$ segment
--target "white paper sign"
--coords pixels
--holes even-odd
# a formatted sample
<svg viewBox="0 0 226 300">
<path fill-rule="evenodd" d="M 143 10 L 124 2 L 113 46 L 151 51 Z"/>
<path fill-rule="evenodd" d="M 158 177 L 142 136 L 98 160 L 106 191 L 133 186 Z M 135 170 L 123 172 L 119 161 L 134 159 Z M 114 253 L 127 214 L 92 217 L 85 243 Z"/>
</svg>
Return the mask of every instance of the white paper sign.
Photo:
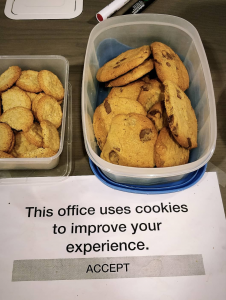
<svg viewBox="0 0 226 300">
<path fill-rule="evenodd" d="M 82 299 L 144 299 L 226 300 L 226 223 L 216 173 L 206 173 L 199 183 L 185 191 L 172 194 L 152 195 L 131 194 L 111 189 L 101 183 L 95 176 L 71 177 L 61 183 L 44 185 L 26 185 L 0 186 L 0 299 L 34 300 L 47 299 L 61 300 Z"/>
</svg>

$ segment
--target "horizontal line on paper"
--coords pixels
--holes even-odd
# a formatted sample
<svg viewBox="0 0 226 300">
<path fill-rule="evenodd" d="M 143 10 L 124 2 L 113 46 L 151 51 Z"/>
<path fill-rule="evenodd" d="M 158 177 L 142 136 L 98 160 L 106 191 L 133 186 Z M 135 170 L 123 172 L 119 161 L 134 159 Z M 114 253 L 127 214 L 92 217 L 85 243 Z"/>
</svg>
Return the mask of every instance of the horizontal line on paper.
<svg viewBox="0 0 226 300">
<path fill-rule="evenodd" d="M 201 254 L 193 254 L 191 255 L 177 255 L 155 256 L 150 256 L 118 257 L 109 257 L 87 258 L 43 259 L 19 260 L 14 260 L 13 264 L 12 279 L 13 282 L 22 281 L 41 281 L 64 280 L 75 280 L 98 279 L 125 278 L 158 277 L 190 276 L 201 275 L 205 275 L 205 271 L 203 262 L 203 258 Z"/>
</svg>

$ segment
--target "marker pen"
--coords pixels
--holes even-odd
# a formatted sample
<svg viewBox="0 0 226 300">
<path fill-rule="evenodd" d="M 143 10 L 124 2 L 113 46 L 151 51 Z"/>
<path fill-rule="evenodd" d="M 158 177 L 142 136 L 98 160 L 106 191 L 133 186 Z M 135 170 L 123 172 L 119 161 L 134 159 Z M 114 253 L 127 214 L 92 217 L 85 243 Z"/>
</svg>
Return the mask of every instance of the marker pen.
<svg viewBox="0 0 226 300">
<path fill-rule="evenodd" d="M 152 3 L 156 0 L 140 0 L 138 1 L 131 6 L 127 11 L 123 13 L 123 15 L 128 14 L 136 14 L 141 12 Z"/>
<path fill-rule="evenodd" d="M 99 12 L 96 15 L 97 20 L 100 22 L 106 19 L 110 16 L 117 11 L 127 3 L 131 0 L 115 0 L 112 2 L 107 6 Z"/>
</svg>

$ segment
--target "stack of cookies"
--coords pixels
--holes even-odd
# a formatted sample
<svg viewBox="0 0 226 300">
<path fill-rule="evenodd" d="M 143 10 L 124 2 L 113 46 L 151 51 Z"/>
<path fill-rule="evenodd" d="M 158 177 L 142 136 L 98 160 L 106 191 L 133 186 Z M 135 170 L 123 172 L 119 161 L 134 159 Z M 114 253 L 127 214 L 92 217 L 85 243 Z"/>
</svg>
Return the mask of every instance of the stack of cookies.
<svg viewBox="0 0 226 300">
<path fill-rule="evenodd" d="M 106 87 L 111 87 L 110 92 L 105 100 L 96 108 L 93 118 L 93 123 L 94 133 L 99 147 L 101 151 L 101 158 L 111 163 L 124 166 L 148 168 L 159 167 L 170 167 L 184 164 L 188 162 L 190 149 L 197 147 L 197 120 L 190 100 L 184 92 L 189 86 L 189 76 L 186 68 L 180 58 L 171 48 L 164 44 L 159 42 L 155 42 L 150 45 L 147 45 L 126 51 L 107 63 L 98 70 L 96 77 L 99 82 L 104 82 Z"/>
<path fill-rule="evenodd" d="M 4 73 L 0 75 L 0 94 L 1 98 L 0 113 L 0 158 L 30 158 L 49 157 L 53 156 L 58 152 L 60 145 L 60 141 L 58 129 L 61 125 L 62 119 L 62 110 L 61 106 L 64 96 L 64 89 L 62 84 L 57 76 L 51 72 L 47 70 L 36 71 L 32 70 L 23 70 L 18 66 L 10 66 Z"/>
</svg>

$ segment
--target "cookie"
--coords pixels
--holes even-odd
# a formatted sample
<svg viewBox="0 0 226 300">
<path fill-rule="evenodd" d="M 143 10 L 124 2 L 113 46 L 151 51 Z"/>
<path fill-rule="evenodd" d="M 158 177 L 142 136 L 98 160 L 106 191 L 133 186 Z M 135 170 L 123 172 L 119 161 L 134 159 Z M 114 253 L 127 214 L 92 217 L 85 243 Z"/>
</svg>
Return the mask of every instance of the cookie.
<svg viewBox="0 0 226 300">
<path fill-rule="evenodd" d="M 12 148 L 14 145 L 14 134 L 11 128 L 8 124 L 2 123 L 0 123 L 0 150 L 6 152 L 10 152 Z"/>
<path fill-rule="evenodd" d="M 0 158 L 14 158 L 14 156 L 5 152 L 4 152 L 0 150 Z"/>
<path fill-rule="evenodd" d="M 153 105 L 149 111 L 148 110 L 147 116 L 154 124 L 156 128 L 157 132 L 159 132 L 163 127 L 167 126 L 168 122 L 167 121 L 167 116 L 164 104 L 164 101 L 160 101 Z"/>
<path fill-rule="evenodd" d="M 133 100 L 137 100 L 140 94 L 142 86 L 144 85 L 144 82 L 141 80 L 137 80 L 137 81 L 130 83 L 129 84 L 122 87 L 113 87 L 108 95 L 108 99 L 116 97 L 121 98 L 125 98 Z"/>
<path fill-rule="evenodd" d="M 36 115 L 37 113 L 37 118 L 41 123 L 43 120 L 47 120 L 54 124 L 56 128 L 60 127 L 62 120 L 62 111 L 61 107 L 57 101 L 57 100 L 50 96 L 46 95 L 40 99 L 38 103 L 37 108 Z"/>
<path fill-rule="evenodd" d="M 169 80 L 173 82 L 180 87 L 181 90 L 184 91 L 189 87 L 189 76 L 186 68 L 183 63 L 179 57 L 171 48 L 164 44 L 159 42 L 155 42 L 151 44 L 151 48 L 154 59 L 155 68 L 159 79 L 162 81 Z"/>
<path fill-rule="evenodd" d="M 8 152 L 10 155 L 13 148 L 14 148 L 15 142 L 15 136 L 13 132 L 12 142 L 10 147 L 8 151 Z"/>
<path fill-rule="evenodd" d="M 64 89 L 62 84 L 58 77 L 53 73 L 51 71 L 45 70 L 43 70 L 39 72 L 38 76 L 38 80 L 41 88 L 45 93 L 46 94 L 53 97 L 58 101 L 62 100 L 64 97 Z"/>
<path fill-rule="evenodd" d="M 21 68 L 17 66 L 10 66 L 5 72 L 0 75 L 0 92 L 5 91 L 8 89 L 17 81 L 21 74 Z"/>
<path fill-rule="evenodd" d="M 168 118 L 169 126 L 172 133 L 179 144 L 183 147 L 188 149 L 197 148 L 197 121 L 196 116 L 194 110 L 191 105 L 190 99 L 186 95 L 176 84 L 168 80 L 163 83 L 165 87 L 165 103 L 166 111 Z"/>
<path fill-rule="evenodd" d="M 59 150 L 60 144 L 60 140 L 59 133 L 56 128 L 52 123 L 47 120 L 45 120 L 40 123 L 40 125 L 42 130 L 43 142 L 43 148 L 49 148 L 55 152 L 56 152 Z"/>
<path fill-rule="evenodd" d="M 157 139 L 157 132 L 154 125 L 147 117 L 137 114 L 131 113 L 133 114 L 122 114 L 118 115 L 113 118 L 110 130 L 108 134 L 107 140 L 105 144 L 101 153 L 101 158 L 108 162 L 119 165 L 125 166 L 145 168 L 151 168 L 155 166 L 154 157 L 154 146 Z"/>
<path fill-rule="evenodd" d="M 140 78 L 149 72 L 154 68 L 154 64 L 152 59 L 147 59 L 141 64 L 125 74 L 111 81 L 107 84 L 107 87 L 122 86 L 129 84 L 130 82 L 134 82 L 136 80 Z"/>
<path fill-rule="evenodd" d="M 29 142 L 26 138 L 24 132 L 18 132 L 15 136 L 15 143 L 14 147 L 11 152 L 11 156 L 12 155 L 15 157 L 19 157 L 27 152 L 32 151 L 39 148 Z"/>
<path fill-rule="evenodd" d="M 31 102 L 30 98 L 27 94 L 26 92 L 15 86 L 2 93 L 2 102 L 3 110 L 4 112 L 11 108 L 20 106 L 23 107 L 24 107 L 30 110 L 31 108 Z"/>
<path fill-rule="evenodd" d="M 33 119 L 34 119 L 32 112 L 28 109 L 23 107 L 15 107 L 10 109 L 9 109 L 0 116 L 0 122 L 6 123 L 12 128 L 18 131 L 22 130 L 27 132 L 33 123 Z"/>
<path fill-rule="evenodd" d="M 97 143 L 100 149 L 102 149 L 106 141 L 107 135 L 109 131 L 113 117 L 119 114 L 131 113 L 133 112 L 146 116 L 146 112 L 140 103 L 134 100 L 132 100 L 125 98 L 120 98 L 117 97 L 113 98 L 109 98 L 111 99 L 106 98 L 104 102 L 99 106 L 96 109 L 93 116 L 93 123 L 94 133 L 97 140 Z"/>
<path fill-rule="evenodd" d="M 35 98 L 37 95 L 36 93 L 30 92 L 26 92 L 29 97 L 31 101 L 32 102 Z"/>
<path fill-rule="evenodd" d="M 151 83 L 151 82 L 153 79 L 158 80 L 157 78 L 157 74 L 154 78 L 151 78 L 150 73 L 147 74 L 140 79 L 146 83 Z"/>
<path fill-rule="evenodd" d="M 127 50 L 127 51 L 120 54 L 120 55 L 113 59 L 108 62 L 98 70 L 96 77 L 98 81 L 102 82 L 106 82 L 114 79 L 124 74 L 133 69 L 144 62 L 150 55 L 151 54 L 150 45 L 146 45 L 135 49 Z"/>
<path fill-rule="evenodd" d="M 37 119 L 37 108 L 39 100 L 44 96 L 46 95 L 44 93 L 40 93 L 35 95 L 37 96 L 33 99 L 32 104 L 32 111 L 36 119 Z"/>
<path fill-rule="evenodd" d="M 24 90 L 28 92 L 38 93 L 42 91 L 38 81 L 38 74 L 39 72 L 32 70 L 26 70 L 22 71 L 21 75 L 17 81 L 16 82 L 16 86 L 17 86 L 23 90 Z"/>
<path fill-rule="evenodd" d="M 176 142 L 169 129 L 169 128 L 164 127 L 160 132 L 157 139 L 155 146 L 155 159 L 156 167 L 169 167 L 181 165 L 188 163 L 189 157 L 189 150 L 182 147 Z"/>
<path fill-rule="evenodd" d="M 52 150 L 48 148 L 38 148 L 38 149 L 30 151 L 25 152 L 27 153 L 21 154 L 17 157 L 24 158 L 45 158 L 54 156 L 57 153 Z"/>
<path fill-rule="evenodd" d="M 39 148 L 43 146 L 43 142 L 42 131 L 41 127 L 39 123 L 36 122 L 32 124 L 30 128 L 27 132 L 24 132 L 24 135 L 28 141 L 30 143 L 34 145 Z"/>
<path fill-rule="evenodd" d="M 163 100 L 164 99 L 164 95 L 163 91 L 164 87 L 160 81 L 153 79 L 148 82 L 144 84 L 141 90 L 141 92 L 138 98 L 138 102 L 142 104 L 146 111 L 149 111 L 152 106 L 156 103 Z"/>
</svg>

